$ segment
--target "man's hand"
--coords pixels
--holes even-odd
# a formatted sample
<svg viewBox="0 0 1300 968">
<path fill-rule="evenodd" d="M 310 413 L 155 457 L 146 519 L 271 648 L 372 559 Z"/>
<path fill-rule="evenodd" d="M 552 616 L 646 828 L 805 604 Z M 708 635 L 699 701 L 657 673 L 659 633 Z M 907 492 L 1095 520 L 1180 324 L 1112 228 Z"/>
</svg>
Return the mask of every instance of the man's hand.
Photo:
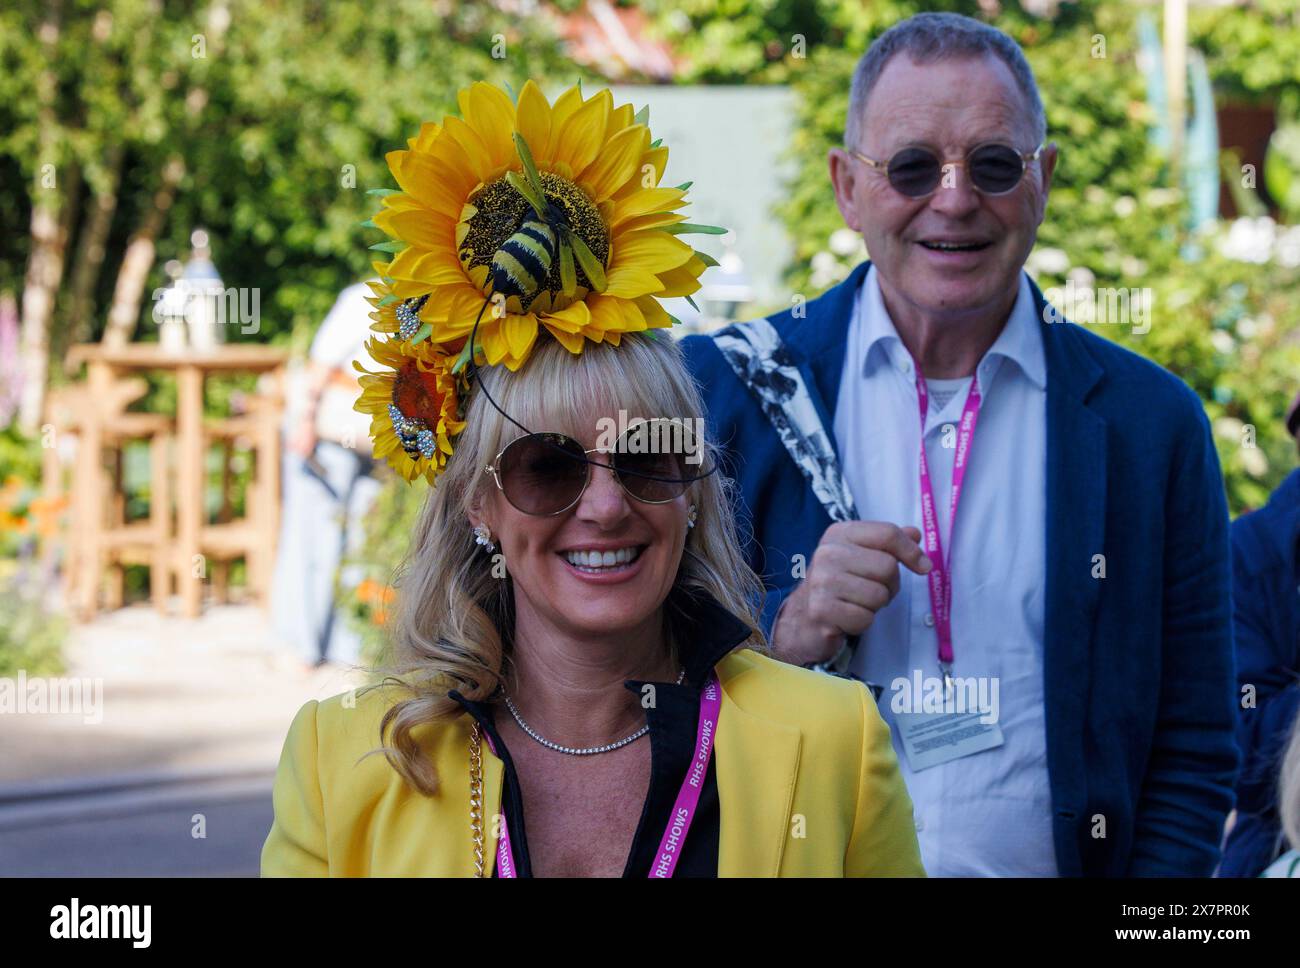
<svg viewBox="0 0 1300 968">
<path fill-rule="evenodd" d="M 831 660 L 843 645 L 846 637 L 861 634 L 872 624 L 876 613 L 889 604 L 900 588 L 900 563 L 916 574 L 927 574 L 933 565 L 920 547 L 921 531 L 912 527 L 901 527 L 885 522 L 853 522 L 836 523 L 826 530 L 812 558 L 807 576 L 784 602 L 772 635 L 772 649 L 780 660 L 800 665 Z"/>
</svg>

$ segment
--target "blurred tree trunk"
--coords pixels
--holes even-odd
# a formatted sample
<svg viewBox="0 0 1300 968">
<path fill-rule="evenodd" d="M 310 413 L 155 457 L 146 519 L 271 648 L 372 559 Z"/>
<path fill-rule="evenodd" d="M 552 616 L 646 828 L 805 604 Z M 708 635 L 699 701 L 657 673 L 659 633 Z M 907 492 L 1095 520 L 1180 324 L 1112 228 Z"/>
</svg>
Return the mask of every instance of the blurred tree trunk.
<svg viewBox="0 0 1300 968">
<path fill-rule="evenodd" d="M 107 181 L 104 190 L 94 193 L 86 221 L 80 233 L 71 276 L 71 287 L 65 326 L 54 336 L 55 354 L 60 355 L 72 344 L 91 340 L 95 328 L 91 316 L 94 311 L 94 294 L 106 255 L 106 243 L 118 202 L 118 192 L 125 156 L 125 146 L 119 143 L 109 147 L 105 163 Z"/>
<path fill-rule="evenodd" d="M 163 228 L 185 168 L 180 156 L 172 156 L 163 166 L 160 185 L 154 196 L 153 205 L 129 240 L 117 278 L 102 343 L 110 347 L 121 347 L 132 340 L 140 314 L 142 297 L 149 272 L 155 260 L 156 240 Z"/>
<path fill-rule="evenodd" d="M 33 192 L 30 227 L 31 247 L 22 296 L 20 365 L 22 384 L 18 426 L 27 434 L 35 433 L 42 417 L 48 373 L 50 329 L 55 299 L 63 277 L 70 211 L 74 209 L 79 180 L 78 170 L 71 164 L 64 173 L 59 168 L 63 147 L 56 113 L 57 81 L 55 70 L 56 54 L 61 25 L 61 4 L 55 0 L 48 5 L 37 35 L 44 52 L 44 65 L 36 79 L 37 115 L 40 123 L 39 150 L 40 166 Z"/>
</svg>

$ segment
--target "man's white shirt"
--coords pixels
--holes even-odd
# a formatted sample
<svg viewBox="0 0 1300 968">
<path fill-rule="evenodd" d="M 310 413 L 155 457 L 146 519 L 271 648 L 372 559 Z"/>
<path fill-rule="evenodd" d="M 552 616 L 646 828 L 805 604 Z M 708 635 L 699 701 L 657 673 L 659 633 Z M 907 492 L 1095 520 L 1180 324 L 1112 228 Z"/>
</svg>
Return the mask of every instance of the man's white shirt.
<svg viewBox="0 0 1300 968">
<path fill-rule="evenodd" d="M 931 395 L 925 438 L 941 542 L 952 578 L 953 677 L 984 677 L 997 691 L 1001 746 L 914 772 L 907 763 L 894 709 L 910 698 L 919 704 L 901 711 L 923 711 L 910 686 L 941 676 L 927 577 L 901 569 L 900 591 L 862 637 L 850 671 L 883 688 L 878 708 L 891 730 L 905 781 L 912 798 L 924 866 L 932 876 L 1057 875 L 1046 747 L 1043 677 L 1046 479 L 1046 362 L 1028 277 L 1021 273 L 1017 298 L 1005 327 L 976 368 L 982 400 L 953 533 L 949 533 L 950 493 L 957 427 L 971 379 L 927 381 Z M 861 519 L 921 527 L 919 462 L 920 422 L 913 363 L 885 307 L 873 265 L 856 297 L 833 426 L 844 475 Z"/>
</svg>

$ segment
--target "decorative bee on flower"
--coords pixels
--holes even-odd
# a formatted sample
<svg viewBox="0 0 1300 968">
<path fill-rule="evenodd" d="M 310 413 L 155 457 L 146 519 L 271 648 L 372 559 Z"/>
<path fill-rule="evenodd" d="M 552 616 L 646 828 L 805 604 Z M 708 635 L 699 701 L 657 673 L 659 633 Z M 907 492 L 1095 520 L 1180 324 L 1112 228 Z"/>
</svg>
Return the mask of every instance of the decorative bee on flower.
<svg viewBox="0 0 1300 968">
<path fill-rule="evenodd" d="M 547 197 L 527 143 L 519 132 L 512 134 L 526 175 L 511 171 L 506 173 L 507 182 L 529 203 L 531 214 L 527 214 L 517 231 L 504 242 L 492 257 L 489 276 L 493 291 L 507 297 L 516 295 L 526 305 L 543 289 L 558 253 L 562 295 L 572 296 L 578 287 L 574 256 L 596 292 L 602 292 L 606 286 L 604 267 L 570 223 L 569 217 L 561 207 Z"/>
</svg>

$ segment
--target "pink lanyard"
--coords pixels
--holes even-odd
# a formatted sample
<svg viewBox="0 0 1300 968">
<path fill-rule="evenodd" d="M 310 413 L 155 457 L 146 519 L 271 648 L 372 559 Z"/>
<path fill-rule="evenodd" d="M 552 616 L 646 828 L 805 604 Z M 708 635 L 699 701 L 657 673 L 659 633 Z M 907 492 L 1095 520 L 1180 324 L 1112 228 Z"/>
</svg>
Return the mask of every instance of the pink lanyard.
<svg viewBox="0 0 1300 968">
<path fill-rule="evenodd" d="M 669 823 L 661 839 L 658 853 L 649 874 L 650 878 L 672 878 L 681 850 L 697 809 L 714 743 L 721 702 L 720 684 L 715 673 L 711 675 L 701 696 L 695 753 L 677 797 Z M 509 839 L 508 826 L 502 813 L 500 835 L 498 843 L 496 872 L 498 877 L 513 878 L 518 876 Z"/>
<path fill-rule="evenodd" d="M 919 366 L 914 361 L 921 429 L 920 454 L 920 481 L 924 550 L 934 565 L 928 575 L 928 588 L 938 639 L 938 657 L 947 690 L 952 688 L 952 666 L 954 659 L 951 622 L 952 582 L 949 564 L 943 553 L 925 444 L 926 419 L 928 410 L 928 391 Z M 950 540 L 953 535 L 957 510 L 981 402 L 977 376 L 972 376 L 972 381 L 959 423 L 950 494 Z"/>
</svg>

